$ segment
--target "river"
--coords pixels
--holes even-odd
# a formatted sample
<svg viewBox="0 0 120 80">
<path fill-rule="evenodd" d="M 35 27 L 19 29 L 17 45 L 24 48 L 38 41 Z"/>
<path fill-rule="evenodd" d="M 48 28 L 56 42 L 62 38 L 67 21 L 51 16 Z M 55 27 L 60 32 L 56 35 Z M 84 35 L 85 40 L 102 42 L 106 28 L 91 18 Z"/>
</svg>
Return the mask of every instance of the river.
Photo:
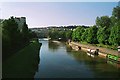
<svg viewBox="0 0 120 80">
<path fill-rule="evenodd" d="M 72 50 L 68 47 L 66 46 L 64 42 L 51 42 L 47 40 L 41 40 L 42 45 L 41 47 L 39 57 L 40 55 L 40 61 L 38 65 L 38 70 L 35 75 L 34 77 L 35 79 L 38 78 L 120 78 L 120 69 L 119 67 L 115 67 L 118 65 L 111 62 L 107 63 L 108 62 L 104 59 L 97 57 L 91 58 L 93 57 L 88 56 L 85 52 L 81 51 L 76 51 Z"/>
</svg>

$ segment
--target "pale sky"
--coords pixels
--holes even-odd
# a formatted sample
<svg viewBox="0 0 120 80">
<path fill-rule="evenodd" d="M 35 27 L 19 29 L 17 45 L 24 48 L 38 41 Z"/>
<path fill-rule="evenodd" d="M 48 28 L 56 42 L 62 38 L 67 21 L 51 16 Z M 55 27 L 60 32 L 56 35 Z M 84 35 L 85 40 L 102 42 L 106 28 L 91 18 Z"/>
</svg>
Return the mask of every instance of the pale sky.
<svg viewBox="0 0 120 80">
<path fill-rule="evenodd" d="M 3 19 L 5 19 L 11 17 L 9 16 L 20 17 L 26 17 L 28 26 L 29 28 L 34 27 L 52 26 L 72 25 L 93 25 L 95 24 L 95 20 L 97 16 L 102 16 L 106 15 L 111 16 L 112 14 L 112 9 L 118 5 L 118 3 L 116 2 L 5 2 L 3 3 L 2 3 L 0 12 L 2 20 Z"/>
</svg>

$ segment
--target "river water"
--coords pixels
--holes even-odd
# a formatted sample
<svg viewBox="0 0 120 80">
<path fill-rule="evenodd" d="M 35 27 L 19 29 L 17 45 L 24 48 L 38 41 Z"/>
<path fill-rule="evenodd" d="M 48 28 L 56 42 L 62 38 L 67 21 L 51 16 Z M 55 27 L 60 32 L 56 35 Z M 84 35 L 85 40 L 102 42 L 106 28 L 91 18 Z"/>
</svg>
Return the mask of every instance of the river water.
<svg viewBox="0 0 120 80">
<path fill-rule="evenodd" d="M 93 57 L 88 56 L 85 52 L 81 51 L 76 51 L 72 50 L 68 47 L 66 46 L 64 42 L 52 42 L 45 40 L 41 40 L 42 45 L 41 47 L 39 57 L 40 55 L 40 61 L 38 66 L 38 70 L 35 75 L 34 78 L 120 78 L 120 70 L 119 65 L 116 64 L 109 61 L 109 63 L 104 59 L 97 57 L 91 58 Z"/>
</svg>

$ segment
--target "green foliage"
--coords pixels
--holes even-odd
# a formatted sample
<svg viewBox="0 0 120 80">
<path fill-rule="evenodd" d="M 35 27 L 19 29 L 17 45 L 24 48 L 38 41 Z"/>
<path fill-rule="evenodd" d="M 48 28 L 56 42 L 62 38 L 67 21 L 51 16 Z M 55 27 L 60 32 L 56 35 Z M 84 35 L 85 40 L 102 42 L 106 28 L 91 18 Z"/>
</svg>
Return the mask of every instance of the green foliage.
<svg viewBox="0 0 120 80">
<path fill-rule="evenodd" d="M 59 32 L 56 30 L 53 30 L 49 31 L 49 37 L 52 39 L 58 39 L 59 37 Z"/>
<path fill-rule="evenodd" d="M 49 30 L 49 36 L 51 39 L 60 40 L 65 40 L 73 38 L 72 37 L 72 31 L 70 30 L 60 30 L 54 29 L 56 30 Z"/>
<path fill-rule="evenodd" d="M 29 28 L 29 35 L 28 33 L 29 39 L 36 38 L 37 38 L 37 34 L 34 32 L 32 32 Z"/>
<path fill-rule="evenodd" d="M 3 21 L 2 26 L 2 33 L 3 31 L 2 36 L 2 40 L 3 44 L 2 45 L 3 49 L 3 53 L 7 53 L 5 54 L 3 54 L 3 56 L 8 54 L 8 56 L 11 51 L 12 51 L 13 47 L 17 47 L 15 46 L 22 44 L 18 42 L 19 40 L 20 35 L 19 37 L 19 35 L 20 33 L 18 29 L 17 30 L 17 26 L 18 26 L 13 17 L 9 18 L 11 19 L 5 20 Z M 9 50 L 9 54 L 8 52 Z"/>
<path fill-rule="evenodd" d="M 105 38 L 104 34 L 105 36 L 104 28 L 100 27 L 99 28 L 97 34 L 97 38 L 99 43 L 105 43 L 104 40 L 105 42 Z"/>
<path fill-rule="evenodd" d="M 84 27 L 80 26 L 76 28 L 73 32 L 72 37 L 73 35 L 73 40 L 77 40 L 82 41 L 82 35 L 85 30 L 84 31 Z"/>
<path fill-rule="evenodd" d="M 15 18 L 13 17 L 10 18 L 5 20 L 3 20 L 1 24 L 2 28 L 2 44 L 3 42 L 2 47 L 2 51 L 3 55 L 2 53 L 3 59 L 4 59 L 8 57 L 23 47 L 27 44 L 32 37 L 31 36 L 32 33 L 28 30 L 28 27 L 26 23 L 25 22 L 22 26 L 18 26 L 19 23 L 15 21 Z"/>
<path fill-rule="evenodd" d="M 111 16 L 110 19 L 111 19 L 111 23 L 110 27 L 112 28 L 114 25 L 118 20 L 113 16 Z"/>
<path fill-rule="evenodd" d="M 66 39 L 72 39 L 72 32 L 73 31 L 70 30 L 66 31 Z"/>
<path fill-rule="evenodd" d="M 120 21 L 119 21 L 112 27 L 109 39 L 109 42 L 113 45 L 117 46 L 120 45 Z"/>
<path fill-rule="evenodd" d="M 116 6 L 118 7 L 113 8 L 112 17 L 111 16 L 112 26 L 109 39 L 109 43 L 117 47 L 118 46 L 120 45 L 120 6 Z"/>
<path fill-rule="evenodd" d="M 117 7 L 113 8 L 113 10 L 112 14 L 116 19 L 120 20 L 120 6 L 115 6 Z"/>
<path fill-rule="evenodd" d="M 90 43 L 97 43 L 97 34 L 96 36 L 97 32 L 97 27 L 96 26 L 92 26 L 88 29 L 87 42 Z"/>
<path fill-rule="evenodd" d="M 72 35 L 72 40 L 75 40 L 73 41 L 77 40 L 76 35 L 76 30 L 74 28 Z"/>
<path fill-rule="evenodd" d="M 85 31 L 81 37 L 82 41 L 86 41 L 87 43 L 87 40 L 89 28 L 88 28 L 86 29 L 85 30 Z"/>
<path fill-rule="evenodd" d="M 22 27 L 22 33 L 21 31 L 22 35 L 23 41 L 25 43 L 29 41 L 29 31 L 26 23 L 24 23 Z"/>
<path fill-rule="evenodd" d="M 34 40 L 34 41 L 19 51 L 11 56 L 4 62 L 3 61 L 2 75 L 3 79 L 6 78 L 26 78 L 30 77 L 28 78 L 33 78 L 35 73 L 37 69 L 37 65 L 39 64 L 39 59 L 40 61 L 39 56 L 39 50 L 41 45 L 38 41 Z"/>
<path fill-rule="evenodd" d="M 96 24 L 99 28 L 101 26 L 102 27 L 106 27 L 104 26 L 109 27 L 111 23 L 111 22 L 110 18 L 107 16 L 103 16 L 101 17 L 97 17 L 96 20 Z"/>
<path fill-rule="evenodd" d="M 104 45 L 102 44 L 107 45 L 111 45 L 114 49 L 118 48 L 116 47 L 120 45 L 120 6 L 118 6 L 114 8 L 112 14 L 112 16 L 111 17 L 105 16 L 97 17 L 96 20 L 96 26 L 93 26 L 88 28 L 78 27 L 74 30 L 73 31 L 72 36 L 72 40 L 76 41 L 80 41 L 89 43 L 94 44 L 99 44 L 97 43 Z"/>
</svg>

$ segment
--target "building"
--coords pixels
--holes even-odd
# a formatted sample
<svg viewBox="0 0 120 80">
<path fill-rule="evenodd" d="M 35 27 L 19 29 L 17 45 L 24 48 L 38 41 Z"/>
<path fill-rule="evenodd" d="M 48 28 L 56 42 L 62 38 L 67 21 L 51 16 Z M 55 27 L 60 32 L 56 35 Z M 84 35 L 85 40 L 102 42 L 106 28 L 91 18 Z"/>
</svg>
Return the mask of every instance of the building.
<svg viewBox="0 0 120 80">
<path fill-rule="evenodd" d="M 26 25 L 26 18 L 24 17 L 15 17 L 15 20 L 18 24 L 18 28 L 20 31 L 21 32 L 22 32 L 22 28 L 25 23 Z"/>
</svg>

